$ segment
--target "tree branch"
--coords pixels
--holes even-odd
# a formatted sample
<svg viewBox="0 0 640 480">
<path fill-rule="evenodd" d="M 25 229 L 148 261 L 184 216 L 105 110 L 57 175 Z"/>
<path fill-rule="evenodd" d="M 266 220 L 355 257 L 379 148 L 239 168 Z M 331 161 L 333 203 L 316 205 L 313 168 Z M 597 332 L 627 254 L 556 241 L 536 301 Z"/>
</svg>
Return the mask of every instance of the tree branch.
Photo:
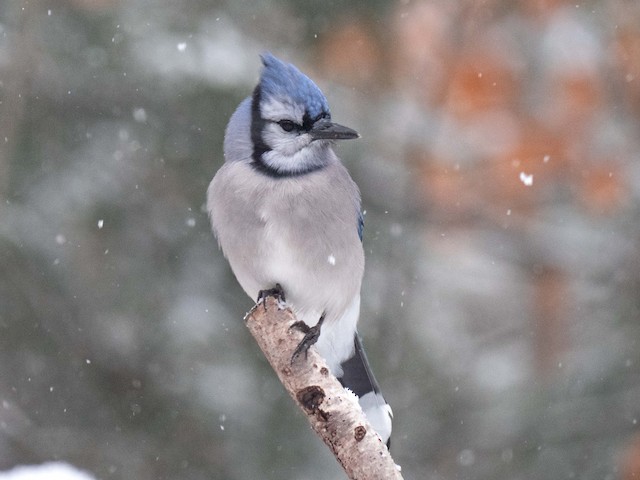
<svg viewBox="0 0 640 480">
<path fill-rule="evenodd" d="M 302 333 L 289 327 L 297 320 L 290 308 L 282 308 L 274 297 L 267 297 L 264 301 L 252 309 L 245 318 L 247 326 L 287 391 L 307 417 L 313 429 L 331 450 L 349 478 L 361 480 L 386 479 L 402 480 L 399 468 L 395 464 L 386 446 L 365 418 L 355 395 L 345 390 L 336 378 L 330 373 L 326 363 L 313 347 L 309 350 L 307 360 L 302 356 L 291 365 L 291 355 L 302 338 Z"/>
</svg>

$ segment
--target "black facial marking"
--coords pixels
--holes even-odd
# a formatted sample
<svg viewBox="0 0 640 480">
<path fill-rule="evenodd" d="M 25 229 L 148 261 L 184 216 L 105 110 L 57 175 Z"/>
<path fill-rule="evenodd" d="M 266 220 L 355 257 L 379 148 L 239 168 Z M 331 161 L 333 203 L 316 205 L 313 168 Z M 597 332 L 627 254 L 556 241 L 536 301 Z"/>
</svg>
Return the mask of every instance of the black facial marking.
<svg viewBox="0 0 640 480">
<path fill-rule="evenodd" d="M 256 171 L 273 178 L 288 178 L 301 176 L 320 169 L 322 165 L 315 165 L 300 171 L 281 171 L 276 169 L 264 162 L 263 158 L 263 154 L 273 150 L 263 140 L 262 133 L 266 123 L 271 121 L 263 119 L 260 113 L 260 104 L 261 98 L 260 85 L 258 84 L 253 92 L 251 110 L 252 115 L 251 122 L 251 138 L 253 146 L 252 160 L 251 165 Z M 314 119 L 308 119 L 308 128 L 306 125 L 300 126 L 288 120 L 282 120 L 278 122 L 285 131 L 291 131 L 294 129 L 303 129 L 310 130 L 314 122 L 329 114 L 324 113 Z M 284 122 L 290 122 L 293 126 L 292 130 L 288 130 L 281 124 Z M 308 114 L 305 114 L 305 118 L 308 118 Z"/>
<path fill-rule="evenodd" d="M 252 97 L 252 107 L 251 134 L 251 138 L 253 146 L 253 152 L 252 156 L 254 163 L 262 163 L 262 154 L 271 150 L 271 149 L 264 141 L 262 137 L 262 132 L 265 124 L 265 120 L 261 118 L 260 111 L 260 103 L 261 97 L 259 85 L 254 90 Z"/>
<path fill-rule="evenodd" d="M 284 171 L 280 171 L 266 164 L 262 159 L 255 160 L 250 164 L 256 171 L 269 177 L 278 179 L 299 176 L 300 174 Z"/>
<path fill-rule="evenodd" d="M 310 131 L 314 124 L 319 120 L 324 118 L 328 119 L 332 118 L 331 117 L 330 113 L 325 111 L 322 112 L 318 115 L 312 118 L 306 110 L 303 117 L 303 124 L 302 126 L 303 130 Z"/>
<path fill-rule="evenodd" d="M 308 167 L 307 169 L 298 171 L 284 171 L 278 170 L 265 163 L 262 159 L 257 160 L 253 160 L 250 165 L 254 168 L 253 169 L 260 173 L 275 179 L 281 179 L 299 177 L 313 172 L 323 167 L 320 164 Z"/>
</svg>

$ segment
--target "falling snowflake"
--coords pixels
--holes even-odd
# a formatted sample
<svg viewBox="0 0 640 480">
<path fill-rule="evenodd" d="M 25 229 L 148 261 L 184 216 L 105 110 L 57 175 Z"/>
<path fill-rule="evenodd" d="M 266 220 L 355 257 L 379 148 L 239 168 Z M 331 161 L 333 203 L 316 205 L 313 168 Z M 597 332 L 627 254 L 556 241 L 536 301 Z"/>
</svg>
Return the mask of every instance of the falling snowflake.
<svg viewBox="0 0 640 480">
<path fill-rule="evenodd" d="M 533 183 L 533 174 L 527 174 L 524 172 L 520 172 L 520 176 L 519 177 L 521 182 L 526 186 L 531 186 Z"/>
</svg>

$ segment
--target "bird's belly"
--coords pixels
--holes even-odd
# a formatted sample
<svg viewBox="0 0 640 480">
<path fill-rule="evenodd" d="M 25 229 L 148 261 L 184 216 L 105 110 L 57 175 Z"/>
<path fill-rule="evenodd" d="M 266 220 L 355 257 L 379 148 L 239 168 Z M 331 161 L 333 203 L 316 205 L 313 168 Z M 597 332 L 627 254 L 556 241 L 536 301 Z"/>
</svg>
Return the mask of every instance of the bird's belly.
<svg viewBox="0 0 640 480">
<path fill-rule="evenodd" d="M 363 269 L 362 248 L 358 242 L 345 248 L 344 243 L 336 242 L 329 233 L 316 231 L 315 235 L 301 235 L 300 232 L 305 232 L 304 226 L 299 222 L 279 218 L 276 222 L 266 221 L 264 227 L 253 239 L 257 244 L 255 250 L 260 253 L 251 260 L 252 264 L 241 268 L 246 274 L 236 271 L 236 276 L 247 293 L 255 298 L 259 290 L 271 288 L 279 282 L 285 291 L 287 302 L 306 323 L 314 325 L 323 313 L 327 314 L 326 320 L 330 322 L 347 308 L 346 303 L 359 293 Z"/>
<path fill-rule="evenodd" d="M 320 240 L 316 242 L 305 242 L 305 246 L 293 245 L 283 237 L 272 242 L 268 241 L 264 243 L 268 246 L 268 253 L 265 257 L 265 277 L 268 281 L 281 283 L 286 293 L 288 302 L 301 314 L 305 316 L 310 315 L 318 317 L 327 310 L 331 310 L 332 304 L 347 293 L 339 290 L 338 286 L 355 286 L 356 280 L 353 273 L 347 271 L 336 264 L 335 256 L 330 251 L 332 246 Z M 332 263 L 328 262 L 331 257 Z"/>
</svg>

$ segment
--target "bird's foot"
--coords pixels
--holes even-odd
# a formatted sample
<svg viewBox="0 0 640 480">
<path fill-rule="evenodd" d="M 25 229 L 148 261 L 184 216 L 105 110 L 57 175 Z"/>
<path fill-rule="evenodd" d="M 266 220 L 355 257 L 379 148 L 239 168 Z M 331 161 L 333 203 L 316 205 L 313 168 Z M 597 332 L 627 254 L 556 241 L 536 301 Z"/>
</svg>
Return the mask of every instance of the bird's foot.
<svg viewBox="0 0 640 480">
<path fill-rule="evenodd" d="M 256 306 L 262 303 L 266 311 L 266 301 L 265 301 L 267 297 L 273 297 L 277 299 L 279 306 L 286 303 L 285 295 L 284 291 L 279 283 L 276 283 L 275 287 L 270 289 L 260 290 L 258 294 L 256 301 Z"/>
<path fill-rule="evenodd" d="M 308 349 L 318 341 L 321 331 L 321 327 L 325 317 L 324 313 L 314 327 L 309 327 L 304 321 L 298 321 L 292 324 L 290 328 L 298 330 L 304 333 L 304 337 L 303 338 L 294 351 L 291 358 L 291 365 L 303 352 L 306 360 L 308 356 Z"/>
</svg>

